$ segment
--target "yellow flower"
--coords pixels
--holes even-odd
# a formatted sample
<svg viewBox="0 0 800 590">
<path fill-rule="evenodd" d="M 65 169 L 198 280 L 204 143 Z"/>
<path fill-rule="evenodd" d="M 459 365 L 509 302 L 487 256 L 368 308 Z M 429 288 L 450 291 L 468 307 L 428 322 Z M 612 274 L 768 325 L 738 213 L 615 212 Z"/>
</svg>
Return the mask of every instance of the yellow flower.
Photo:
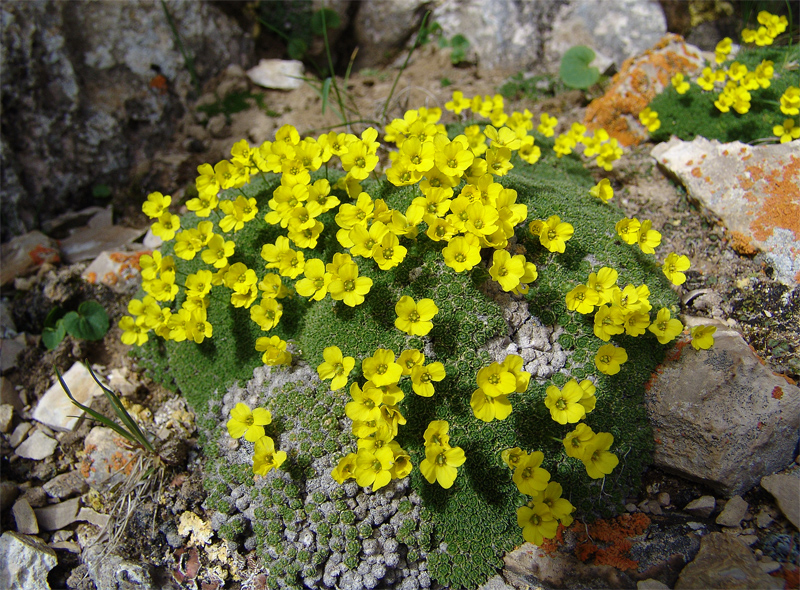
<svg viewBox="0 0 800 590">
<path fill-rule="evenodd" d="M 394 454 L 389 446 L 385 446 L 376 450 L 374 453 L 363 449 L 359 449 L 356 459 L 356 467 L 355 474 L 358 485 L 362 487 L 372 486 L 373 492 L 388 484 L 391 479 L 391 473 L 390 471 L 394 461 Z"/>
<path fill-rule="evenodd" d="M 545 504 L 541 503 L 537 503 L 532 507 L 524 506 L 517 508 L 517 520 L 518 524 L 522 529 L 523 537 L 526 541 L 538 546 L 542 544 L 545 538 L 550 539 L 555 537 L 558 527 L 558 523 L 555 519 L 549 507 Z"/>
<path fill-rule="evenodd" d="M 623 149 L 618 144 L 618 140 L 615 138 L 611 138 L 608 142 L 604 143 L 600 146 L 596 160 L 596 164 L 607 171 L 611 171 L 613 168 L 613 162 L 621 158 L 623 154 Z"/>
<path fill-rule="evenodd" d="M 379 420 L 381 416 L 380 406 L 383 400 L 383 393 L 379 388 L 365 386 L 362 390 L 355 381 L 351 386 L 350 393 L 353 400 L 347 403 L 345 407 L 345 414 L 354 421 L 360 421 L 367 422 Z"/>
<path fill-rule="evenodd" d="M 608 267 L 603 267 L 596 273 L 591 273 L 588 278 L 587 283 L 588 288 L 596 291 L 599 297 L 599 305 L 611 302 L 611 296 L 612 290 L 616 283 L 618 277 L 618 273 L 615 269 Z"/>
<path fill-rule="evenodd" d="M 594 479 L 601 479 L 612 472 L 619 462 L 618 458 L 608 450 L 613 443 L 613 435 L 601 432 L 595 435 L 591 440 L 587 442 L 583 455 L 582 460 L 589 476 Z"/>
<path fill-rule="evenodd" d="M 396 441 L 392 441 L 388 444 L 393 453 L 393 464 L 391 470 L 391 475 L 392 479 L 401 479 L 409 475 L 413 467 L 410 456 L 406 451 L 404 451 Z"/>
<path fill-rule="evenodd" d="M 372 279 L 358 276 L 358 268 L 356 264 L 351 262 L 343 265 L 339 268 L 335 277 L 331 282 L 329 286 L 329 291 L 333 300 L 342 300 L 346 306 L 354 307 L 363 303 L 365 296 L 371 288 L 373 283 Z"/>
<path fill-rule="evenodd" d="M 470 107 L 471 101 L 463 96 L 463 92 L 455 90 L 452 96 L 452 100 L 445 104 L 445 109 L 452 112 L 458 116 L 464 109 L 468 109 Z"/>
<path fill-rule="evenodd" d="M 141 346 L 149 340 L 148 334 L 149 330 L 145 324 L 145 317 L 141 316 L 134 318 L 130 316 L 123 316 L 119 322 L 119 326 L 123 333 L 121 337 L 122 344 Z"/>
<path fill-rule="evenodd" d="M 348 173 L 348 177 L 360 181 L 365 180 L 378 163 L 379 159 L 367 146 L 365 143 L 359 140 L 349 144 L 347 153 L 340 157 L 343 169 Z"/>
<path fill-rule="evenodd" d="M 607 344 L 600 347 L 595 357 L 595 364 L 602 373 L 609 375 L 614 375 L 620 372 L 621 364 L 627 361 L 628 357 L 624 348 L 615 346 L 611 344 Z"/>
<path fill-rule="evenodd" d="M 363 360 L 362 365 L 362 370 L 365 378 L 371 381 L 378 387 L 397 383 L 402 375 L 402 367 L 395 362 L 395 355 L 393 351 L 389 349 L 377 349 L 373 355 Z"/>
<path fill-rule="evenodd" d="M 780 98 L 780 109 L 783 114 L 793 116 L 800 114 L 800 87 L 788 87 Z"/>
<path fill-rule="evenodd" d="M 594 309 L 594 307 L 600 304 L 600 297 L 596 290 L 588 288 L 586 285 L 579 285 L 566 294 L 566 301 L 567 309 L 583 314 L 591 313 Z"/>
<path fill-rule="evenodd" d="M 505 176 L 513 167 L 510 161 L 512 153 L 510 149 L 506 147 L 493 147 L 486 150 L 485 158 L 488 172 L 497 176 Z"/>
<path fill-rule="evenodd" d="M 401 366 L 403 375 L 410 376 L 413 368 L 418 365 L 423 365 L 425 358 L 423 353 L 416 349 L 408 349 L 403 351 L 397 359 L 397 363 Z"/>
<path fill-rule="evenodd" d="M 604 203 L 608 203 L 613 198 L 614 194 L 613 187 L 612 187 L 608 178 L 604 178 L 596 185 L 590 189 L 590 194 L 595 197 L 601 199 Z"/>
<path fill-rule="evenodd" d="M 267 365 L 275 365 L 290 364 L 292 359 L 291 354 L 286 351 L 287 343 L 276 335 L 271 337 L 261 337 L 256 340 L 255 349 L 260 352 L 263 352 L 262 358 L 262 362 Z"/>
<path fill-rule="evenodd" d="M 511 404 L 508 400 L 508 395 L 490 396 L 485 393 L 482 388 L 478 388 L 473 393 L 470 401 L 470 405 L 476 418 L 488 423 L 495 419 L 502 420 L 508 417 L 512 413 L 512 408 Z"/>
<path fill-rule="evenodd" d="M 151 229 L 152 233 L 160 238 L 165 242 L 173 239 L 177 231 L 180 227 L 180 218 L 176 215 L 172 214 L 167 211 L 164 211 L 153 224 Z"/>
<path fill-rule="evenodd" d="M 263 297 L 259 305 L 250 306 L 250 314 L 251 320 L 258 324 L 262 331 L 268 331 L 274 328 L 279 322 L 283 312 L 283 306 L 274 298 Z"/>
<path fill-rule="evenodd" d="M 651 324 L 648 329 L 656 336 L 660 344 L 666 344 L 672 340 L 682 332 L 683 326 L 679 320 L 671 318 L 671 312 L 666 308 L 661 308 L 658 313 L 656 319 Z"/>
<path fill-rule="evenodd" d="M 500 457 L 506 465 L 512 470 L 516 469 L 517 465 L 527 457 L 529 453 L 518 447 L 503 450 Z"/>
<path fill-rule="evenodd" d="M 376 246 L 373 252 L 373 257 L 378 266 L 382 270 L 388 270 L 395 267 L 403 261 L 407 253 L 407 248 L 401 245 L 397 236 L 390 232 L 385 234 Z"/>
<path fill-rule="evenodd" d="M 574 430 L 566 435 L 562 442 L 564 446 L 566 454 L 570 457 L 576 458 L 582 460 L 586 452 L 587 445 L 596 435 L 589 426 L 584 423 L 579 423 Z"/>
<path fill-rule="evenodd" d="M 221 269 L 227 266 L 229 257 L 233 256 L 235 249 L 235 243 L 232 241 L 227 241 L 220 235 L 216 234 L 212 236 L 207 245 L 207 249 L 203 251 L 201 255 L 203 262 L 212 265 L 217 269 Z"/>
<path fill-rule="evenodd" d="M 449 425 L 447 421 L 440 420 L 436 420 L 430 422 L 423 435 L 425 447 L 434 446 L 449 447 L 449 434 L 448 436 Z"/>
<path fill-rule="evenodd" d="M 696 81 L 699 86 L 705 91 L 711 91 L 714 89 L 714 85 L 717 79 L 716 75 L 710 67 L 705 67 L 702 71 L 700 77 Z"/>
<path fill-rule="evenodd" d="M 238 231 L 243 228 L 244 224 L 254 218 L 258 211 L 255 198 L 248 199 L 239 194 L 235 201 L 225 200 L 219 202 L 219 209 L 223 211 L 226 215 L 223 219 L 219 221 L 219 226 L 223 232 Z"/>
<path fill-rule="evenodd" d="M 148 195 L 147 199 L 142 206 L 142 210 L 149 218 L 154 219 L 161 217 L 167 210 L 171 203 L 171 196 L 165 196 L 158 192 L 153 192 Z"/>
<path fill-rule="evenodd" d="M 609 341 L 611 336 L 623 333 L 624 329 L 624 318 L 621 309 L 615 306 L 603 305 L 597 311 L 594 317 L 594 334 L 599 338 L 605 341 Z"/>
<path fill-rule="evenodd" d="M 690 88 L 690 82 L 686 81 L 683 73 L 677 73 L 672 77 L 671 82 L 672 86 L 673 86 L 678 94 L 685 94 Z"/>
<path fill-rule="evenodd" d="M 711 325 L 700 325 L 692 328 L 691 333 L 692 338 L 691 343 L 696 350 L 704 349 L 708 349 L 712 347 L 714 343 L 714 334 L 716 331 L 716 327 Z"/>
<path fill-rule="evenodd" d="M 395 321 L 395 327 L 409 335 L 420 336 L 428 335 L 434 324 L 430 321 L 438 312 L 438 308 L 432 299 L 426 298 L 416 302 L 409 296 L 403 296 L 398 301 L 395 307 L 395 310 L 398 317 Z"/>
<path fill-rule="evenodd" d="M 800 138 L 800 126 L 796 126 L 794 119 L 785 119 L 782 125 L 777 125 L 773 127 L 773 133 L 780 138 L 780 143 L 786 143 L 796 139 Z"/>
<path fill-rule="evenodd" d="M 336 346 L 325 347 L 323 354 L 324 362 L 317 367 L 317 371 L 320 379 L 331 379 L 331 390 L 335 391 L 345 386 L 350 373 L 354 367 L 355 363 L 354 357 L 344 357 L 341 350 Z"/>
<path fill-rule="evenodd" d="M 595 395 L 596 391 L 596 387 L 592 381 L 588 379 L 585 379 L 578 383 L 583 393 L 579 403 L 584 407 L 587 414 L 593 411 L 596 406 L 596 399 Z"/>
<path fill-rule="evenodd" d="M 648 107 L 639 113 L 639 119 L 642 124 L 647 128 L 649 132 L 653 132 L 660 128 L 661 124 L 660 120 L 658 118 L 658 113 L 652 110 Z"/>
<path fill-rule="evenodd" d="M 240 402 L 230 412 L 231 417 L 227 423 L 227 428 L 231 437 L 235 439 L 241 438 L 243 435 L 248 442 L 255 442 L 260 438 L 265 436 L 264 426 L 270 424 L 272 420 L 270 412 L 263 408 L 257 408 L 251 411 L 249 407 L 245 404 Z"/>
<path fill-rule="evenodd" d="M 464 236 L 458 236 L 452 239 L 442 251 L 444 258 L 446 264 L 457 272 L 461 272 L 465 270 L 470 270 L 479 263 L 481 259 L 480 252 L 480 245 L 478 237 L 473 234 L 468 234 Z"/>
<path fill-rule="evenodd" d="M 652 223 L 650 220 L 646 220 L 641 223 L 638 234 L 638 243 L 641 250 L 647 254 L 654 254 L 654 248 L 661 243 L 661 234 L 651 228 Z"/>
<path fill-rule="evenodd" d="M 522 370 L 524 361 L 521 356 L 513 354 L 508 354 L 500 365 L 502 369 L 512 374 L 515 379 L 515 389 L 514 391 L 518 393 L 525 392 L 528 388 L 531 376 L 530 373 Z"/>
<path fill-rule="evenodd" d="M 418 365 L 414 366 L 411 371 L 412 388 L 415 393 L 423 397 L 432 397 L 434 394 L 433 382 L 441 381 L 446 376 L 444 366 L 441 362 L 435 362 L 424 366 Z"/>
<path fill-rule="evenodd" d="M 494 362 L 490 366 L 479 369 L 476 377 L 478 386 L 489 396 L 494 397 L 510 394 L 516 391 L 517 385 L 517 380 L 513 373 L 501 364 Z"/>
<path fill-rule="evenodd" d="M 682 273 L 690 268 L 690 261 L 688 257 L 684 255 L 678 255 L 674 253 L 670 253 L 666 258 L 662 268 L 664 274 L 674 285 L 682 285 L 686 280 L 686 276 Z M 800 130 L 798 134 L 800 136 Z"/>
<path fill-rule="evenodd" d="M 522 278 L 525 274 L 525 257 L 521 255 L 512 256 L 507 250 L 495 250 L 493 254 L 493 263 L 489 270 L 490 275 L 492 279 L 499 283 L 502 289 L 507 292 L 511 291 L 519 285 Z"/>
<path fill-rule="evenodd" d="M 552 419 L 560 424 L 573 423 L 579 422 L 585 416 L 586 412 L 585 408 L 580 402 L 585 393 L 576 380 L 572 379 L 567 382 L 562 391 L 553 385 L 549 386 L 546 391 L 545 405 L 550 411 Z"/>
<path fill-rule="evenodd" d="M 342 484 L 347 480 L 355 478 L 356 461 L 357 453 L 349 453 L 339 461 L 336 467 L 331 471 L 331 476 L 337 483 Z"/>
<path fill-rule="evenodd" d="M 426 456 L 420 465 L 420 471 L 427 481 L 432 484 L 437 481 L 441 487 L 448 489 L 452 486 L 457 476 L 457 467 L 461 466 L 465 461 L 465 455 L 463 451 L 460 447 L 455 447 L 447 448 L 437 445 L 426 446 Z"/>
<path fill-rule="evenodd" d="M 520 492 L 531 496 L 535 496 L 537 492 L 545 490 L 550 478 L 550 473 L 544 469 L 540 467 L 544 457 L 543 453 L 539 451 L 535 451 L 520 461 L 515 470 L 512 479 Z"/>
<path fill-rule="evenodd" d="M 298 294 L 304 297 L 308 297 L 314 301 L 319 301 L 323 299 L 328 292 L 328 288 L 333 276 L 326 272 L 325 265 L 322 260 L 316 258 L 307 261 L 304 266 L 304 278 L 299 280 L 294 284 Z"/>
<path fill-rule="evenodd" d="M 639 238 L 639 232 L 642 224 L 635 218 L 624 218 L 616 223 L 615 228 L 618 234 L 623 241 L 629 244 L 634 244 L 638 242 Z"/>
<path fill-rule="evenodd" d="M 564 253 L 566 242 L 574 235 L 574 228 L 571 224 L 561 221 L 559 217 L 555 215 L 550 217 L 539 226 L 540 228 L 538 235 L 541 243 L 545 248 L 552 252 Z M 535 222 L 531 222 L 530 231 L 533 232 Z"/>
<path fill-rule="evenodd" d="M 276 451 L 273 439 L 267 436 L 263 436 L 255 442 L 254 448 L 253 467 L 253 473 L 264 476 L 272 469 L 278 469 L 285 461 L 288 455 L 283 451 Z"/>
<path fill-rule="evenodd" d="M 541 158 L 541 151 L 540 147 L 535 145 L 533 136 L 526 135 L 523 139 L 519 149 L 518 154 L 522 160 L 529 164 L 535 164 Z"/>
<path fill-rule="evenodd" d="M 540 119 L 540 123 L 536 130 L 546 137 L 552 137 L 554 134 L 554 130 L 558 123 L 558 118 L 552 117 L 545 112 L 541 114 Z"/>
<path fill-rule="evenodd" d="M 569 526 L 573 521 L 571 514 L 575 508 L 569 501 L 561 497 L 563 490 L 562 486 L 556 482 L 550 482 L 547 487 L 541 495 L 540 502 L 548 507 L 553 517 L 560 521 L 565 526 Z"/>
</svg>

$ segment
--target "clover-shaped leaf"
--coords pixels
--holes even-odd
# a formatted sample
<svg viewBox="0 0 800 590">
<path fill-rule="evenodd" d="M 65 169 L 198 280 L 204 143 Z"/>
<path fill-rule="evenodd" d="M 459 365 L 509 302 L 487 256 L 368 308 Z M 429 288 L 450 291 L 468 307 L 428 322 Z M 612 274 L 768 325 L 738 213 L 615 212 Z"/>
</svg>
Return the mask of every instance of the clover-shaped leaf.
<svg viewBox="0 0 800 590">
<path fill-rule="evenodd" d="M 99 340 L 105 335 L 109 328 L 109 319 L 106 311 L 97 301 L 85 301 L 79 305 L 77 312 L 71 311 L 64 316 L 62 321 L 67 333 L 77 338 L 88 340 Z"/>
<path fill-rule="evenodd" d="M 42 340 L 48 350 L 54 350 L 66 335 L 66 330 L 62 320 L 65 313 L 60 307 L 55 307 L 50 311 L 46 317 L 42 333 Z"/>
<path fill-rule="evenodd" d="M 559 74 L 564 84 L 571 88 L 584 89 L 588 88 L 594 84 L 599 79 L 600 73 L 597 67 L 589 67 L 595 57 L 595 53 L 591 48 L 581 45 L 572 47 L 566 52 L 562 58 L 560 66 Z"/>
</svg>

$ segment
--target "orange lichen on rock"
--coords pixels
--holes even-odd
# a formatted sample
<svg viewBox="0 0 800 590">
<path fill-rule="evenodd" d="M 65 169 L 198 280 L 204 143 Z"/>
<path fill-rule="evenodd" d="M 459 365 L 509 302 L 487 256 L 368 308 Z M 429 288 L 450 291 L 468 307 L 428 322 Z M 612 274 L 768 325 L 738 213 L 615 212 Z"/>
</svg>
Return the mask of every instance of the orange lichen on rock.
<svg viewBox="0 0 800 590">
<path fill-rule="evenodd" d="M 780 169 L 773 169 L 768 172 L 758 166 L 748 166 L 745 170 L 750 179 L 740 178 L 739 185 L 746 190 L 758 183 L 758 195 L 754 191 L 744 195 L 747 200 L 757 205 L 755 219 L 749 226 L 756 240 L 764 241 L 771 236 L 775 227 L 791 230 L 796 240 L 800 240 L 800 186 L 796 183 L 800 175 L 800 157 L 790 156 L 790 162 Z"/>
<path fill-rule="evenodd" d="M 737 231 L 731 231 L 730 244 L 733 249 L 738 253 L 745 256 L 753 256 L 759 252 L 758 248 L 753 245 L 751 238 Z"/>
<path fill-rule="evenodd" d="M 700 69 L 703 63 L 702 57 L 697 52 L 690 50 L 680 35 L 669 34 L 664 37 L 652 48 L 639 57 L 630 58 L 623 63 L 619 72 L 612 79 L 611 84 L 604 96 L 594 100 L 587 108 L 583 124 L 591 131 L 603 128 L 624 147 L 636 145 L 647 139 L 648 133 L 638 120 L 638 114 L 647 107 L 654 97 L 670 84 L 671 78 L 677 73 L 690 74 Z"/>
<path fill-rule="evenodd" d="M 771 396 L 775 399 L 776 399 L 780 400 L 783 396 L 784 392 L 780 386 L 775 386 L 771 393 Z"/>
<path fill-rule="evenodd" d="M 635 569 L 638 564 L 628 556 L 628 552 L 631 548 L 632 544 L 629 538 L 642 534 L 650 524 L 651 520 L 643 513 L 621 515 L 613 519 L 600 519 L 587 526 L 577 521 L 572 525 L 571 530 L 578 536 L 578 543 L 575 549 L 575 554 L 578 559 L 584 562 L 593 557 L 595 565 L 609 565 L 624 570 Z"/>
</svg>

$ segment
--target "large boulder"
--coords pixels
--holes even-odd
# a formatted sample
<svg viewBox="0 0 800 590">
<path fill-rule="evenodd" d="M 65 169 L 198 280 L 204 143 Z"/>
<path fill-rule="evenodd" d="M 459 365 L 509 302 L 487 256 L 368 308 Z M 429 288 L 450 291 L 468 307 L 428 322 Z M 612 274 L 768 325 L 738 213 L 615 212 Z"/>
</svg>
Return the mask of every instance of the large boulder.
<svg viewBox="0 0 800 590">
<path fill-rule="evenodd" d="M 185 98 L 193 89 L 192 79 L 162 5 L 156 2 L 118 2 L 102 0 L 90 3 L 55 1 L 8 1 L 1 5 L 2 39 L 1 57 L 3 122 L 0 152 L 3 163 L 2 239 L 24 232 L 67 208 L 79 207 L 90 201 L 92 185 L 124 182 L 132 166 L 147 160 L 172 133 L 174 122 L 182 112 Z M 194 70 L 200 83 L 234 62 L 245 66 L 253 44 L 238 26 L 210 3 L 190 0 L 177 0 L 167 4 L 176 31 L 187 54 L 194 57 Z"/>
<path fill-rule="evenodd" d="M 645 403 L 655 434 L 654 462 L 658 466 L 709 486 L 728 497 L 742 494 L 759 483 L 762 477 L 784 468 L 793 461 L 800 432 L 800 389 L 769 370 L 753 352 L 738 332 L 719 326 L 715 335 L 715 344 L 710 350 L 695 350 L 685 341 L 679 342 L 648 384 Z"/>
</svg>

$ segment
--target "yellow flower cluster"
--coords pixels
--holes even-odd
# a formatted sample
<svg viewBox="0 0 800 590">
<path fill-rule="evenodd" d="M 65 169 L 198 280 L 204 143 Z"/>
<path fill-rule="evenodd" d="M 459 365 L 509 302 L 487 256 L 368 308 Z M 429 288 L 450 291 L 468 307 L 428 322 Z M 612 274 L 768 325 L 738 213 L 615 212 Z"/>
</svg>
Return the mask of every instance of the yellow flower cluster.
<svg viewBox="0 0 800 590">
<path fill-rule="evenodd" d="M 522 370 L 523 364 L 522 356 L 513 355 L 507 355 L 502 363 L 495 362 L 490 365 L 479 370 L 476 377 L 478 388 L 472 393 L 470 405 L 476 418 L 488 423 L 496 419 L 503 420 L 511 414 L 512 406 L 508 399 L 509 394 L 521 393 L 527 390 L 531 374 Z"/>
<path fill-rule="evenodd" d="M 449 423 L 440 419 L 430 422 L 424 434 L 425 457 L 420 465 L 420 471 L 427 481 L 431 484 L 438 482 L 441 487 L 448 489 L 452 486 L 457 476 L 457 470 L 465 461 L 464 451 L 459 447 L 452 447 L 449 443 Z"/>
<path fill-rule="evenodd" d="M 237 439 L 243 437 L 249 442 L 254 443 L 253 472 L 258 475 L 266 475 L 270 470 L 279 468 L 287 458 L 287 454 L 283 451 L 276 451 L 274 440 L 265 434 L 264 426 L 271 424 L 272 420 L 271 412 L 263 408 L 257 408 L 251 411 L 247 405 L 240 402 L 231 410 L 231 417 L 227 423 L 228 432 L 232 438 Z"/>
<path fill-rule="evenodd" d="M 721 91 L 714 103 L 720 112 L 727 113 L 732 109 L 741 115 L 750 111 L 752 98 L 751 91 L 768 88 L 774 75 L 774 62 L 764 59 L 752 72 L 745 65 L 735 61 L 729 64 L 727 68 L 719 67 L 715 69 L 710 66 L 703 68 L 700 75 L 695 81 L 702 90 L 709 92 L 721 87 Z M 758 12 L 757 19 L 761 26 L 757 30 L 743 29 L 742 34 L 742 41 L 760 46 L 771 45 L 776 37 L 786 30 L 788 22 L 785 16 L 778 17 L 765 11 Z M 718 43 L 715 49 L 715 66 L 721 66 L 728 60 L 733 47 L 732 39 L 726 37 Z M 784 143 L 799 137 L 792 135 L 794 120 L 786 120 L 791 122 L 782 126 L 776 126 L 774 132 Z M 671 84 L 680 95 L 689 91 L 690 84 L 682 73 L 676 73 L 671 80 Z M 651 117 L 647 109 L 640 114 L 640 120 L 651 132 L 656 130 L 661 123 L 652 122 L 653 128 L 645 121 Z M 781 109 L 786 115 L 797 114 L 797 110 L 793 113 L 789 113 L 784 110 L 784 100 L 782 96 Z M 800 89 L 798 89 L 798 100 L 800 100 Z"/>
<path fill-rule="evenodd" d="M 607 132 L 602 127 L 589 136 L 585 126 L 577 122 L 572 124 L 570 130 L 556 137 L 554 149 L 558 158 L 573 152 L 580 143 L 584 146 L 583 156 L 595 158 L 596 165 L 607 171 L 613 170 L 613 162 L 621 158 L 623 151 L 616 138 L 611 138 Z"/>
<path fill-rule="evenodd" d="M 349 454 L 341 459 L 331 476 L 339 483 L 354 477 L 359 485 L 364 487 L 372 485 L 374 491 L 384 486 L 392 479 L 400 479 L 407 476 L 412 468 L 410 457 L 394 439 L 398 431 L 398 426 L 407 423 L 396 405 L 405 397 L 398 383 L 405 376 L 410 377 L 414 393 L 423 397 L 434 396 L 434 382 L 440 381 L 446 376 L 443 363 L 435 362 L 425 365 L 425 355 L 416 349 L 404 350 L 396 360 L 394 352 L 388 349 L 377 349 L 372 357 L 362 360 L 362 371 L 367 381 L 361 388 L 355 381 L 350 387 L 351 401 L 346 404 L 345 413 L 352 421 L 352 432 L 358 439 L 358 452 Z M 325 361 L 317 369 L 321 379 L 332 378 L 332 390 L 343 387 L 354 364 L 353 357 L 343 357 L 340 348 L 333 346 L 325 349 L 324 355 Z"/>
<path fill-rule="evenodd" d="M 565 527 L 573 523 L 571 513 L 576 509 L 569 501 L 561 497 L 563 491 L 561 485 L 556 482 L 550 482 L 550 473 L 541 467 L 544 457 L 543 453 L 539 451 L 529 453 L 518 447 L 502 451 L 501 458 L 513 472 L 512 479 L 521 493 L 531 496 L 531 500 L 525 505 L 517 509 L 517 521 L 522 530 L 524 540 L 540 546 L 546 538 L 553 538 L 556 534 L 559 520 Z"/>
<path fill-rule="evenodd" d="M 785 31 L 788 25 L 788 21 L 786 16 L 781 16 L 773 15 L 766 11 L 760 11 L 757 16 L 757 20 L 760 25 L 757 30 L 747 29 L 743 29 L 742 34 L 743 41 L 747 43 L 754 43 L 759 46 L 767 46 L 772 44 L 775 38 Z"/>
<path fill-rule="evenodd" d="M 609 449 L 613 443 L 613 436 L 609 433 L 594 433 L 590 427 L 584 423 L 579 423 L 573 431 L 567 434 L 562 441 L 567 455 L 582 461 L 589 476 L 594 479 L 600 479 L 611 473 L 618 464 L 619 460 Z"/>
</svg>

